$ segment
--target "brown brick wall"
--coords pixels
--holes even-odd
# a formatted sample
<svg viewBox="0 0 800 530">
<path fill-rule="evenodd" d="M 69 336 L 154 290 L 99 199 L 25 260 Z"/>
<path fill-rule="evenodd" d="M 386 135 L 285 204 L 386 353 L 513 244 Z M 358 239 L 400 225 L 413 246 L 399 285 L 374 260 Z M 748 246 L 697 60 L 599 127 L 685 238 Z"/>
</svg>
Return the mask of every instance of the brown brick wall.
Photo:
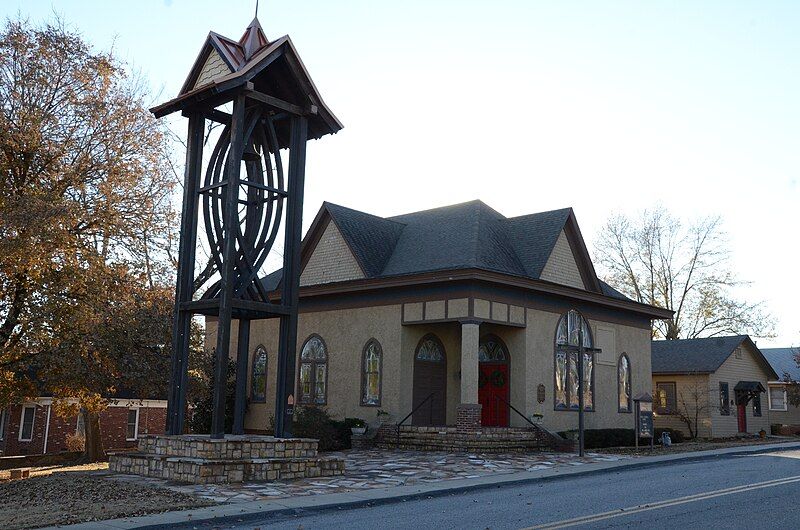
<svg viewBox="0 0 800 530">
<path fill-rule="evenodd" d="M 44 441 L 47 419 L 48 405 L 37 405 L 32 440 L 28 442 L 19 440 L 20 423 L 23 405 L 12 405 L 6 411 L 6 430 L 0 448 L 5 456 L 40 454 L 44 452 Z M 136 441 L 126 441 L 127 414 L 128 407 L 112 406 L 101 412 L 100 422 L 102 441 L 105 450 L 109 450 L 136 447 Z M 46 453 L 57 453 L 66 450 L 66 440 L 68 435 L 76 432 L 77 416 L 63 418 L 51 411 Z M 140 407 L 138 434 L 163 434 L 166 417 L 166 409 L 162 407 Z"/>
</svg>

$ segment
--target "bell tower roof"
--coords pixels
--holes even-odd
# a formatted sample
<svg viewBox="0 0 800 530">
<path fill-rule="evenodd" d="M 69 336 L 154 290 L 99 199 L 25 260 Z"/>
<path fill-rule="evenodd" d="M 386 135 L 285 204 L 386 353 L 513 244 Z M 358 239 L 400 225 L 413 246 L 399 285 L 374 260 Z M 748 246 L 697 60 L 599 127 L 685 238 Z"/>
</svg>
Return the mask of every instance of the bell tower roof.
<svg viewBox="0 0 800 530">
<path fill-rule="evenodd" d="M 272 105 L 275 109 L 308 116 L 308 138 L 316 138 L 337 132 L 344 127 L 326 105 L 288 35 L 271 40 L 267 38 L 257 17 L 254 17 L 238 41 L 210 31 L 178 95 L 174 98 L 151 109 L 156 118 L 181 110 L 204 108 L 210 113 L 223 102 L 229 101 L 235 93 L 244 90 L 257 99 Z M 282 148 L 289 144 L 289 130 L 280 124 L 277 128 L 278 141 Z"/>
<path fill-rule="evenodd" d="M 259 21 L 257 17 L 255 17 L 248 26 L 245 31 L 238 44 L 242 47 L 245 61 L 247 61 L 255 55 L 258 51 L 269 43 L 268 39 L 264 33 Z"/>
</svg>

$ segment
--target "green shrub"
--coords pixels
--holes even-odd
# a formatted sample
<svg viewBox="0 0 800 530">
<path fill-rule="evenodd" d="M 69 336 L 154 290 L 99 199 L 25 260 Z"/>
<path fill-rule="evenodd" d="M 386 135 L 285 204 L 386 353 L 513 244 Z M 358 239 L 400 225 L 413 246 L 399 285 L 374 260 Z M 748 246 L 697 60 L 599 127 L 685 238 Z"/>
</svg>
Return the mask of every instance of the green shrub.
<svg viewBox="0 0 800 530">
<path fill-rule="evenodd" d="M 295 409 L 293 421 L 293 436 L 319 439 L 319 451 L 333 451 L 351 448 L 351 428 L 365 426 L 364 420 L 357 418 L 346 418 L 342 420 L 336 420 L 330 417 L 326 409 L 315 407 L 299 407 Z"/>
</svg>

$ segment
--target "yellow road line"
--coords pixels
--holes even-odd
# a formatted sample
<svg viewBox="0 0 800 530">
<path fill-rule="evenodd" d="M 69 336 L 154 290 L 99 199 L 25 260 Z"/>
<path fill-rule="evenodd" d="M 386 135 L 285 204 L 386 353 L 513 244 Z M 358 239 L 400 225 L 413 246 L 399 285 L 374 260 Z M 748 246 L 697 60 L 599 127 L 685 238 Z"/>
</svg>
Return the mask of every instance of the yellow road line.
<svg viewBox="0 0 800 530">
<path fill-rule="evenodd" d="M 529 527 L 523 530 L 558 529 L 590 523 L 612 518 L 626 516 L 647 511 L 665 508 L 688 503 L 770 487 L 782 485 L 796 482 L 800 482 L 800 476 L 789 477 L 717 490 L 651 503 L 634 506 L 555 522 Z"/>
</svg>

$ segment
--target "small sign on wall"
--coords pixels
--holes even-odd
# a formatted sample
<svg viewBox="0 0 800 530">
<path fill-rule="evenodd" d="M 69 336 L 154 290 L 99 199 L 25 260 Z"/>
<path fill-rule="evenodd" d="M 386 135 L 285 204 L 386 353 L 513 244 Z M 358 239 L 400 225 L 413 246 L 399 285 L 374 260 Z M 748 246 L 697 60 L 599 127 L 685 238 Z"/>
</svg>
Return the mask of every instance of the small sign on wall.
<svg viewBox="0 0 800 530">
<path fill-rule="evenodd" d="M 539 384 L 537 387 L 537 402 L 541 404 L 545 402 L 546 396 L 545 384 Z"/>
</svg>

